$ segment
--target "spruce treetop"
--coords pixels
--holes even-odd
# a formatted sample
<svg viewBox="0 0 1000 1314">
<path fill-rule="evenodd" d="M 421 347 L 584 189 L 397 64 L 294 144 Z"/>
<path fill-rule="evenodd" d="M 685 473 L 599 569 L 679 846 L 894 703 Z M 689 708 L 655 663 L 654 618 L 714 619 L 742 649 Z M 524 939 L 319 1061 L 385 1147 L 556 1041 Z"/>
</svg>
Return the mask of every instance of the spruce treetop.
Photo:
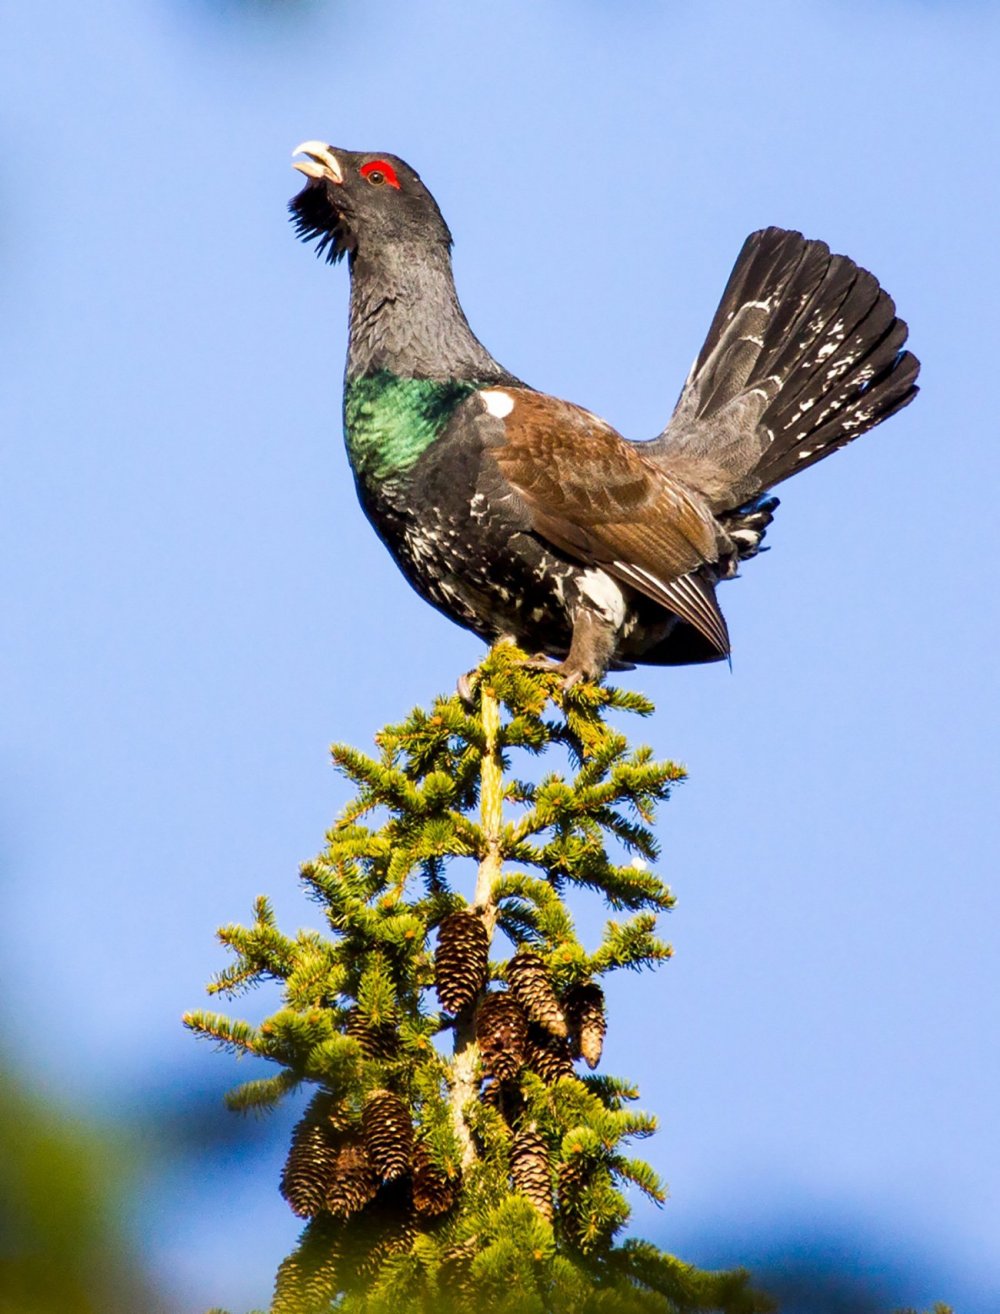
<svg viewBox="0 0 1000 1314">
<path fill-rule="evenodd" d="M 245 1082 L 227 1097 L 237 1111 L 268 1109 L 303 1085 L 313 1092 L 293 1137 L 280 1188 L 294 1212 L 308 1221 L 297 1248 L 279 1269 L 271 1314 L 318 1314 L 322 1311 L 660 1311 L 716 1310 L 745 1314 L 769 1308 L 741 1273 L 704 1273 L 634 1238 L 622 1241 L 633 1187 L 660 1205 L 666 1193 L 653 1168 L 630 1152 L 629 1143 L 654 1133 L 656 1118 L 633 1107 L 639 1094 L 628 1081 L 598 1071 L 607 1023 L 601 979 L 613 970 L 655 967 L 672 954 L 656 925 L 674 898 L 650 866 L 660 854 L 652 828 L 656 810 L 685 772 L 630 743 L 608 717 L 653 710 L 641 695 L 587 682 L 565 691 L 554 674 L 528 669 L 516 647 L 497 645 L 471 678 L 469 698 L 443 697 L 376 734 L 374 754 L 335 744 L 333 761 L 356 790 L 300 878 L 328 924 L 324 931 L 280 932 L 267 898 L 257 898 L 251 926 L 226 925 L 218 934 L 234 959 L 209 985 L 210 993 L 233 997 L 267 980 L 281 983 L 281 1007 L 258 1026 L 202 1010 L 185 1015 L 186 1026 L 228 1049 L 272 1060 L 278 1074 Z M 576 886 L 599 893 L 613 914 L 596 945 L 585 946 L 575 928 L 569 904 Z M 529 767 L 548 752 L 561 766 L 540 774 Z"/>
</svg>

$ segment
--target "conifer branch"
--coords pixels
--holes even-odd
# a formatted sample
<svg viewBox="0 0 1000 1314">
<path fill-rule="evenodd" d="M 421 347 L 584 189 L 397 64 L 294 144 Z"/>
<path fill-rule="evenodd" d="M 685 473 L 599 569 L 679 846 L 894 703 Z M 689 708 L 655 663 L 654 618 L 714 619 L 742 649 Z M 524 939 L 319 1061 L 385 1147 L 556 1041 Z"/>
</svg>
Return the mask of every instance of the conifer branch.
<svg viewBox="0 0 1000 1314">
<path fill-rule="evenodd" d="M 278 983 L 282 1003 L 259 1027 L 200 1010 L 184 1016 L 187 1027 L 225 1049 L 268 1059 L 278 1072 L 235 1087 L 226 1102 L 240 1112 L 264 1112 L 306 1085 L 314 1094 L 294 1131 L 280 1189 L 306 1225 L 298 1247 L 279 1269 L 271 1314 L 403 1314 L 432 1309 L 456 1314 L 553 1309 L 749 1314 L 767 1308 L 741 1274 L 704 1274 L 641 1242 L 619 1240 L 629 1216 L 629 1191 L 662 1204 L 667 1191 L 651 1167 L 628 1152 L 629 1143 L 653 1135 L 656 1119 L 634 1107 L 639 1092 L 625 1079 L 598 1072 L 608 1020 L 600 980 L 608 971 L 656 966 L 672 953 L 658 933 L 658 918 L 673 907 L 673 894 L 650 866 L 658 857 L 654 812 L 685 774 L 606 723 L 611 711 L 648 715 L 652 706 L 638 694 L 586 683 L 564 692 L 556 674 L 527 668 L 516 648 L 498 644 L 473 676 L 469 704 L 453 694 L 378 732 L 373 754 L 335 744 L 333 762 L 354 790 L 319 855 L 300 869 L 304 889 L 322 912 L 327 928 L 283 935 L 265 898 L 256 900 L 251 926 L 228 925 L 218 935 L 232 960 L 209 985 L 210 993 L 235 995 L 266 981 Z M 567 898 L 578 890 L 594 892 L 616 913 L 595 945 L 580 941 Z M 535 759 L 560 749 L 570 768 L 537 773 Z"/>
<path fill-rule="evenodd" d="M 227 1019 L 222 1015 L 200 1010 L 186 1012 L 182 1019 L 184 1025 L 202 1037 L 215 1040 L 220 1047 L 236 1053 L 242 1052 L 259 1053 L 259 1034 L 256 1028 L 245 1022 Z"/>
<path fill-rule="evenodd" d="M 299 1086 L 301 1080 L 293 1071 L 285 1070 L 276 1076 L 245 1082 L 226 1093 L 225 1100 L 226 1106 L 233 1111 L 242 1113 L 270 1111 L 274 1107 L 288 1094 Z"/>
</svg>

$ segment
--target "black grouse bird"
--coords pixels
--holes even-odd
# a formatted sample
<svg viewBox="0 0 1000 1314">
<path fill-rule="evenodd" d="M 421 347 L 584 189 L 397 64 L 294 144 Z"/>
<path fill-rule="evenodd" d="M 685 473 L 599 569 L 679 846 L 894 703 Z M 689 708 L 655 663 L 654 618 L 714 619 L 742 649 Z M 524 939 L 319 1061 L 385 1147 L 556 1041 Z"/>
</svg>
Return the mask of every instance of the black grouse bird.
<svg viewBox="0 0 1000 1314">
<path fill-rule="evenodd" d="M 740 253 L 705 341 L 665 430 L 650 442 L 632 443 L 585 409 L 533 390 L 497 363 L 474 335 L 457 300 L 451 265 L 451 235 L 434 199 L 414 170 L 394 155 L 350 152 L 309 140 L 294 152 L 308 183 L 289 205 L 299 233 L 332 262 L 348 254 L 351 274 L 350 332 L 344 402 L 346 443 L 364 511 L 408 580 L 434 607 L 488 641 L 507 636 L 525 649 L 559 658 L 566 685 L 638 663 L 679 664 L 719 660 L 730 653 L 727 625 L 716 600 L 716 586 L 756 553 L 778 502 L 766 490 L 848 443 L 913 400 L 919 364 L 903 347 L 908 329 L 872 274 L 798 233 L 771 227 L 750 235 Z"/>
</svg>

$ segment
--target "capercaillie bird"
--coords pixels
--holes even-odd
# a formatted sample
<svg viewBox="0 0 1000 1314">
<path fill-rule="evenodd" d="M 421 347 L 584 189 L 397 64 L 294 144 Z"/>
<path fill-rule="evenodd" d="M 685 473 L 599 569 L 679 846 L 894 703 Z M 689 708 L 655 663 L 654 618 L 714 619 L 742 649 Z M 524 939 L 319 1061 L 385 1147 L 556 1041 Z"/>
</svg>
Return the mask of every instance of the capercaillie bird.
<svg viewBox="0 0 1000 1314">
<path fill-rule="evenodd" d="M 529 651 L 557 658 L 566 685 L 639 663 L 668 665 L 727 659 L 731 645 L 715 588 L 757 552 L 778 502 L 767 490 L 855 439 L 914 399 L 919 362 L 904 346 L 908 329 L 873 275 L 820 242 L 773 226 L 751 234 L 741 250 L 706 338 L 665 429 L 649 442 L 629 442 L 600 417 L 535 390 L 501 366 L 475 337 L 459 304 L 452 275 L 451 234 L 434 199 L 415 171 L 395 155 L 351 152 L 308 140 L 293 153 L 308 183 L 289 204 L 299 235 L 332 262 L 347 254 L 351 273 L 350 328 L 344 402 L 346 444 L 363 509 L 407 579 L 438 610 L 490 642 L 506 637 Z"/>
</svg>

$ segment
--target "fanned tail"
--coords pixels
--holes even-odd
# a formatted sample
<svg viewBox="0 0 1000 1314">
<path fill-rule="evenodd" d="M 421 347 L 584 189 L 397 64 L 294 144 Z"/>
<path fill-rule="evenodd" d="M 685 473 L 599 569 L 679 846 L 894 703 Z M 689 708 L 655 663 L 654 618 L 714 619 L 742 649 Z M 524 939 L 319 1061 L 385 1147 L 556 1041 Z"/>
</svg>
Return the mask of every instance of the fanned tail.
<svg viewBox="0 0 1000 1314">
<path fill-rule="evenodd" d="M 909 403 L 917 393 L 918 360 L 904 348 L 908 326 L 896 316 L 894 303 L 872 275 L 845 256 L 831 254 L 826 244 L 775 227 L 751 234 L 740 253 L 707 336 L 669 425 L 651 448 L 672 474 L 705 493 L 717 511 L 731 510 L 853 440 Z"/>
</svg>

